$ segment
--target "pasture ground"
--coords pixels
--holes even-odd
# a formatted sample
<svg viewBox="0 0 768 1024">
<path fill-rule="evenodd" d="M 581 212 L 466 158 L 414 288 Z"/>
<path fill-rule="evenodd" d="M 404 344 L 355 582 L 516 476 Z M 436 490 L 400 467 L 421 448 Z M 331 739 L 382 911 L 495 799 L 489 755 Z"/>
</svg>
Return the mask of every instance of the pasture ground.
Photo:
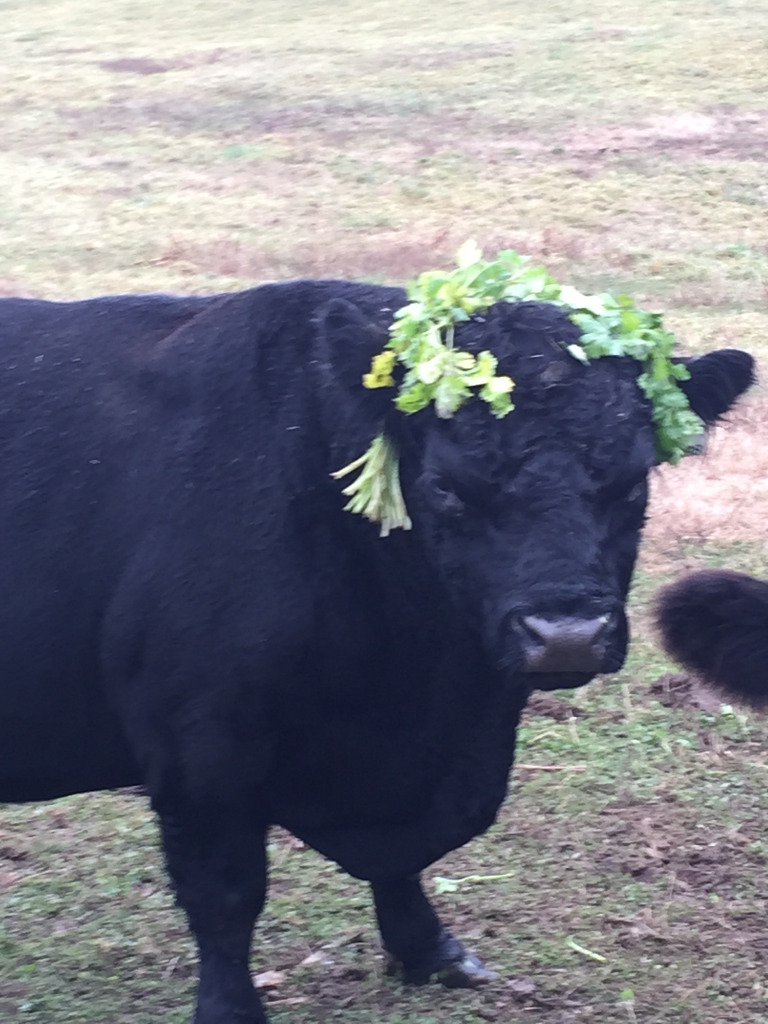
<svg viewBox="0 0 768 1024">
<path fill-rule="evenodd" d="M 0 293 L 70 299 L 110 291 L 218 291 L 295 275 L 340 275 L 398 282 L 446 261 L 465 238 L 527 252 L 584 290 L 624 289 L 665 316 L 689 352 L 729 343 L 768 354 L 768 121 L 765 5 L 758 0 L 554 1 L 546 6 L 491 0 L 479 7 L 454 0 L 283 0 L 156 3 L 152 0 L 3 0 L 0 4 Z M 272 891 L 253 949 L 274 1024 L 477 1024 L 488 1021 L 552 1024 L 767 1024 L 768 1007 L 768 721 L 722 706 L 668 664 L 652 641 L 648 611 L 658 586 L 686 569 L 717 563 L 768 576 L 765 517 L 768 494 L 768 411 L 758 389 L 702 458 L 656 473 L 652 511 L 632 600 L 635 643 L 625 670 L 578 693 L 540 697 L 528 709 L 508 804 L 489 834 L 433 867 L 427 883 L 448 922 L 501 976 L 482 992 L 404 991 L 385 976 L 365 889 L 279 831 L 272 837 Z M 0 1019 L 7 1024 L 179 1024 L 189 1018 L 195 961 L 182 919 L 167 894 L 154 827 L 140 796 L 120 793 L 0 811 Z"/>
</svg>

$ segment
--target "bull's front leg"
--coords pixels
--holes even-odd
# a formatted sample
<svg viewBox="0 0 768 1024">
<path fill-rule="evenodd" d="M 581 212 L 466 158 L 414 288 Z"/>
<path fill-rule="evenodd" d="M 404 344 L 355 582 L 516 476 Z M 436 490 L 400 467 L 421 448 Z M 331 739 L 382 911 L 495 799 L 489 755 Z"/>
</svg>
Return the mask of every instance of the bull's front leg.
<svg viewBox="0 0 768 1024">
<path fill-rule="evenodd" d="M 384 947 L 390 958 L 390 972 L 400 975 L 407 984 L 424 984 L 434 977 L 448 987 L 475 987 L 498 976 L 487 969 L 478 958 L 467 952 L 458 940 L 443 926 L 422 890 L 419 875 L 413 877 L 375 881 L 371 883 L 379 929 Z"/>
<path fill-rule="evenodd" d="M 261 1001 L 252 984 L 249 967 L 250 944 L 255 922 L 265 903 L 267 881 L 265 841 L 265 828 L 254 819 L 253 808 L 183 805 L 179 800 L 166 800 L 155 804 L 159 814 L 167 864 L 174 886 L 178 903 L 185 911 L 199 950 L 199 979 L 194 1024 L 268 1024 Z"/>
</svg>

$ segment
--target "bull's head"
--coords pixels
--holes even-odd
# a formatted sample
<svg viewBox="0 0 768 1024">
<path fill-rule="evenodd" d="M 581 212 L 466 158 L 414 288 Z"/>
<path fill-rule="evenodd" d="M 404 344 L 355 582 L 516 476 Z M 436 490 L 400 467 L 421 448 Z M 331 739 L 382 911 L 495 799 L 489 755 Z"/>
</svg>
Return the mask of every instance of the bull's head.
<svg viewBox="0 0 768 1024">
<path fill-rule="evenodd" d="M 530 686 L 549 688 L 581 685 L 596 673 L 617 671 L 624 662 L 628 639 L 625 604 L 646 510 L 649 472 L 656 463 L 653 408 L 636 381 L 642 367 L 633 359 L 607 357 L 582 364 L 566 348 L 579 340 L 579 330 L 562 309 L 541 302 L 501 303 L 456 329 L 456 346 L 475 354 L 488 349 L 498 358 L 498 370 L 516 381 L 514 412 L 497 419 L 481 401 L 469 401 L 450 418 L 441 420 L 431 407 L 407 416 L 393 408 L 391 389 L 364 391 L 359 382 L 381 347 L 392 312 L 373 319 L 351 304 L 337 300 L 326 309 L 321 324 L 329 364 L 329 388 L 339 389 L 328 421 L 336 442 L 335 463 L 363 450 L 381 427 L 398 448 L 403 494 L 413 525 L 411 538 L 450 601 L 481 636 L 491 658 L 506 674 L 528 674 Z M 752 381 L 752 357 L 738 350 L 721 350 L 686 362 L 691 378 L 680 384 L 692 408 L 708 426 L 722 416 Z"/>
</svg>

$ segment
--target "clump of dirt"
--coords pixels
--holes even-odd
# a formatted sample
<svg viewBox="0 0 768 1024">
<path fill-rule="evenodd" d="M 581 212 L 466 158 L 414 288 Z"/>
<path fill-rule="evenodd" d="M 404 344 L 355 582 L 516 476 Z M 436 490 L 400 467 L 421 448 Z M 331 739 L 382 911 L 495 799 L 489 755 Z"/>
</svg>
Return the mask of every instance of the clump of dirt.
<svg viewBox="0 0 768 1024">
<path fill-rule="evenodd" d="M 576 706 L 569 701 L 546 693 L 534 692 L 528 699 L 525 710 L 525 715 L 546 717 L 559 722 L 575 717 L 583 716 L 587 712 L 583 708 Z"/>
<path fill-rule="evenodd" d="M 664 706 L 674 708 L 694 708 L 710 713 L 716 713 L 720 711 L 721 701 L 715 693 L 701 681 L 690 675 L 669 673 L 661 676 L 651 685 L 648 692 Z"/>
</svg>

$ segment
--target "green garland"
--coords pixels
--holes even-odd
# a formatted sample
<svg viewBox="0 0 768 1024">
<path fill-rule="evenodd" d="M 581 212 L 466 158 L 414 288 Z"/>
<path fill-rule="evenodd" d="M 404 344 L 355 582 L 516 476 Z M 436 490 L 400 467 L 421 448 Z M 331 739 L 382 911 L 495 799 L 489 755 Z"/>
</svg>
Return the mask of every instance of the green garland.
<svg viewBox="0 0 768 1024">
<path fill-rule="evenodd" d="M 476 355 L 454 348 L 454 328 L 499 301 L 541 300 L 565 308 L 581 332 L 580 342 L 566 346 L 568 353 L 583 363 L 605 356 L 629 356 L 639 361 L 643 368 L 637 382 L 653 406 L 657 460 L 676 464 L 695 444 L 703 432 L 702 420 L 694 414 L 677 382 L 690 376 L 684 365 L 672 362 L 675 337 L 663 329 L 661 316 L 638 309 L 630 297 L 606 294 L 587 296 L 571 287 L 558 284 L 542 267 L 530 266 L 527 259 L 511 249 L 499 252 L 495 261 L 485 261 L 475 242 L 466 242 L 457 255 L 457 266 L 449 271 L 427 271 L 408 287 L 409 303 L 395 313 L 386 348 L 374 358 L 362 384 L 367 388 L 394 387 L 393 368 L 399 362 L 406 370 L 394 401 L 397 408 L 407 414 L 417 412 L 433 402 L 437 416 L 449 419 L 471 396 L 485 400 L 494 416 L 503 417 L 513 410 L 511 377 L 496 374 L 497 358 L 487 350 Z M 342 492 L 352 498 L 345 508 L 380 523 L 382 537 L 398 526 L 407 530 L 411 526 L 400 489 L 396 450 L 382 432 L 364 455 L 332 475 L 337 480 L 360 468 L 360 476 Z"/>
<path fill-rule="evenodd" d="M 395 447 L 383 432 L 375 437 L 369 448 L 362 456 L 339 471 L 332 474 L 333 479 L 339 479 L 360 468 L 361 474 L 341 492 L 351 499 L 343 509 L 363 514 L 370 520 L 380 524 L 380 535 L 385 538 L 393 528 L 410 529 L 412 524 L 407 512 L 399 481 L 398 455 Z"/>
</svg>

